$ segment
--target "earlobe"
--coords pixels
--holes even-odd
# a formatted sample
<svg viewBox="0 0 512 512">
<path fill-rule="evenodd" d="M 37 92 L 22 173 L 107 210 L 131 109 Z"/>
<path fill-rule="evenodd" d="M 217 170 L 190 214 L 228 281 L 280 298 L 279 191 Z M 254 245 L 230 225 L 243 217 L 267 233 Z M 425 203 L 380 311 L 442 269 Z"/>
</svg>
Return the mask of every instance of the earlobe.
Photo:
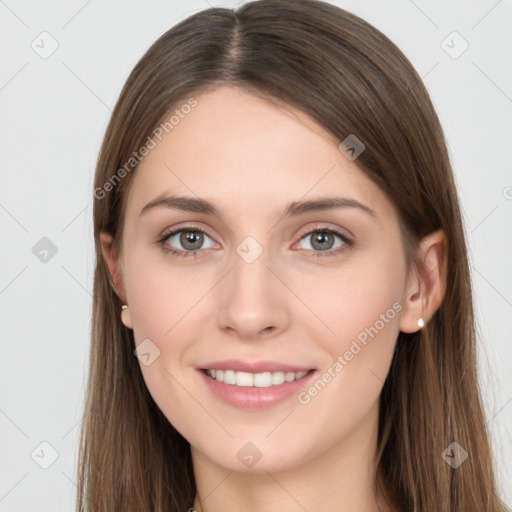
<svg viewBox="0 0 512 512">
<path fill-rule="evenodd" d="M 128 328 L 133 329 L 133 325 L 130 311 L 127 305 L 123 305 L 122 308 L 121 315 L 121 319 L 124 325 Z"/>
<path fill-rule="evenodd" d="M 430 319 L 435 313 L 441 304 L 446 290 L 447 260 L 447 241 L 443 230 L 437 230 L 424 238 L 420 243 L 418 250 L 420 265 L 411 269 L 408 281 L 402 314 L 400 320 L 400 331 L 407 333 L 412 333 L 417 331 L 427 324 Z"/>
</svg>

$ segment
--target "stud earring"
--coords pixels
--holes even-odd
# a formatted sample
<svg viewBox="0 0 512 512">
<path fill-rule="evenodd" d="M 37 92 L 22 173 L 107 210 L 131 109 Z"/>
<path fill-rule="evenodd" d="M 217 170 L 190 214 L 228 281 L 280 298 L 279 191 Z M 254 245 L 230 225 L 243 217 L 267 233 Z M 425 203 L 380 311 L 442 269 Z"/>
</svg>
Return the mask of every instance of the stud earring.
<svg viewBox="0 0 512 512">
<path fill-rule="evenodd" d="M 424 325 L 424 320 L 421 318 L 419 318 L 417 323 L 420 328 L 422 328 Z"/>
<path fill-rule="evenodd" d="M 122 322 L 125 326 L 131 329 L 132 327 L 131 313 L 130 312 L 127 305 L 122 305 L 121 318 Z"/>
</svg>

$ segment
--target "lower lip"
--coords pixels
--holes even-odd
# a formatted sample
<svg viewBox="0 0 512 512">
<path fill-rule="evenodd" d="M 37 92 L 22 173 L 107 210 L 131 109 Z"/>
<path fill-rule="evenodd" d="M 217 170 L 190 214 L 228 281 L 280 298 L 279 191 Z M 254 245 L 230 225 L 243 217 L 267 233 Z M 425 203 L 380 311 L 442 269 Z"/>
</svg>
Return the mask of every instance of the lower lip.
<svg viewBox="0 0 512 512">
<path fill-rule="evenodd" d="M 268 387 L 244 387 L 227 384 L 218 381 L 210 377 L 202 370 L 198 370 L 210 390 L 222 401 L 232 406 L 239 408 L 253 410 L 265 409 L 285 401 L 291 397 L 296 395 L 307 386 L 316 373 L 316 370 L 311 371 L 302 378 L 294 381 Z"/>
</svg>

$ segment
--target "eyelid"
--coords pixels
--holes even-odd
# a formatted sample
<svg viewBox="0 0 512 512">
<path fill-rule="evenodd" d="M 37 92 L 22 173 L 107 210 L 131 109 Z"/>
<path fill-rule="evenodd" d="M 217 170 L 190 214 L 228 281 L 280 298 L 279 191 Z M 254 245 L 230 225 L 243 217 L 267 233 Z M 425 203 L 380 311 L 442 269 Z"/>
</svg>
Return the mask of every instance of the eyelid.
<svg viewBox="0 0 512 512">
<path fill-rule="evenodd" d="M 337 226 L 331 226 L 325 223 L 318 223 L 313 226 L 300 231 L 299 240 L 306 236 L 318 231 L 329 231 L 333 232 L 337 235 L 342 237 L 352 242 L 352 236 L 348 232 L 348 231 L 341 228 Z"/>
<path fill-rule="evenodd" d="M 215 238 L 209 233 L 208 229 L 201 226 L 197 226 L 192 223 L 184 223 L 184 225 L 179 225 L 164 229 L 158 237 L 159 240 L 166 239 L 180 231 L 192 231 L 196 230 L 204 233 L 208 236 L 215 241 Z"/>
</svg>

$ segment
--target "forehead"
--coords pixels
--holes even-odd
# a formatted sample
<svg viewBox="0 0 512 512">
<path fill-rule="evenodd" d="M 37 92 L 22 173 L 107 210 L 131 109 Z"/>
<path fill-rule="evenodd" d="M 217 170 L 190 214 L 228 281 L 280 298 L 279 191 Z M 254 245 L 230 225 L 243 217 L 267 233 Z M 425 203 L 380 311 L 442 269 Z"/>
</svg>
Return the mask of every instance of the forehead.
<svg viewBox="0 0 512 512">
<path fill-rule="evenodd" d="M 339 195 L 351 197 L 375 209 L 391 207 L 377 185 L 339 151 L 337 139 L 302 112 L 287 106 L 277 106 L 234 87 L 223 87 L 196 97 L 197 105 L 179 117 L 179 121 L 159 140 L 155 138 L 155 145 L 143 159 L 135 172 L 129 191 L 127 209 L 137 215 L 145 204 L 164 192 L 220 199 L 239 211 L 251 209 L 258 211 L 308 196 Z"/>
</svg>

